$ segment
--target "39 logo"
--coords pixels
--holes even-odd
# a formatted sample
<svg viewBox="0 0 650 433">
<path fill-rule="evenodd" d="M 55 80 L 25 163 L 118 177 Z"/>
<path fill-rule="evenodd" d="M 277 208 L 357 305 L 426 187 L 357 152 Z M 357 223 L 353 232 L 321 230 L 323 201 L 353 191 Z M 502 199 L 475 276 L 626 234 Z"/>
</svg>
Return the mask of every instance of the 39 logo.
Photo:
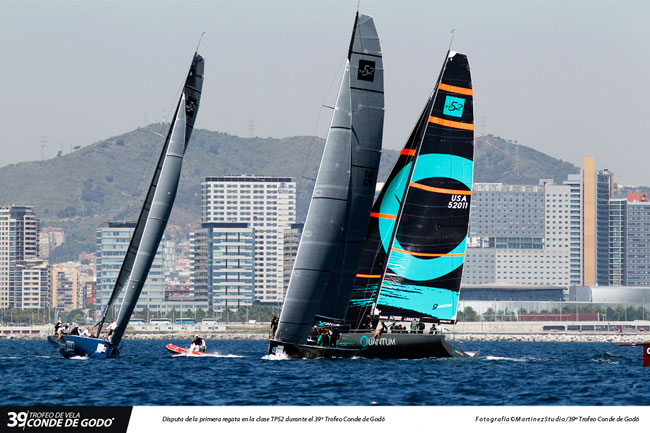
<svg viewBox="0 0 650 433">
<path fill-rule="evenodd" d="M 8 412 L 9 422 L 6 427 L 18 427 L 24 429 L 27 421 L 28 413 L 26 412 Z"/>
</svg>

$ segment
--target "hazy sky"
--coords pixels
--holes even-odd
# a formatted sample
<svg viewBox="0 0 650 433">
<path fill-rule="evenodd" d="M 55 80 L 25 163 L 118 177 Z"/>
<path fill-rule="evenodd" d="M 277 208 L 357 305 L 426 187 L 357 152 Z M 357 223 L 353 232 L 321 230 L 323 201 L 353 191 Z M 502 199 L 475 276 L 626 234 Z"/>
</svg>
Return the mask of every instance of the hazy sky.
<svg viewBox="0 0 650 433">
<path fill-rule="evenodd" d="M 326 135 L 332 111 L 320 107 L 334 102 L 358 0 L 142 1 L 0 1 L 0 97 L 0 165 L 41 158 L 42 137 L 47 137 L 46 157 L 122 133 L 166 118 L 179 92 L 200 34 L 206 31 L 200 50 L 206 59 L 204 92 L 196 127 L 248 137 L 252 120 L 256 136 Z M 619 183 L 650 185 L 649 143 L 650 63 L 650 1 L 470 1 L 362 0 L 360 11 L 374 17 L 384 53 L 386 104 L 384 147 L 396 149 L 403 145 L 438 75 L 450 38 L 450 30 L 456 30 L 452 49 L 468 54 L 473 76 L 477 130 L 508 138 L 581 166 L 583 156 L 595 156 L 597 167 L 611 169 Z"/>
</svg>

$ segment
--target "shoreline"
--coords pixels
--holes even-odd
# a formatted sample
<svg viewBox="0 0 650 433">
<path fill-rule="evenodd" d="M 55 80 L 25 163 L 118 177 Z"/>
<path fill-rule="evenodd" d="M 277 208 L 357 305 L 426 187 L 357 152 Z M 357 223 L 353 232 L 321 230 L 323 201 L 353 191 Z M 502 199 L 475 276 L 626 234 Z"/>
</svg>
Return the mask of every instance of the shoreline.
<svg viewBox="0 0 650 433">
<path fill-rule="evenodd" d="M 574 333 L 528 334 L 514 333 L 465 333 L 445 332 L 446 340 L 452 343 L 457 342 L 480 342 L 484 341 L 505 342 L 513 342 L 550 343 L 554 342 L 595 343 L 636 343 L 650 341 L 650 335 L 646 334 L 596 334 Z M 145 333 L 125 335 L 124 341 L 162 341 L 191 340 L 194 334 L 178 332 L 178 333 L 144 334 Z M 207 333 L 202 335 L 206 340 L 219 341 L 236 341 L 240 340 L 261 341 L 268 340 L 268 334 L 262 333 L 237 333 L 222 332 L 211 334 Z M 46 341 L 46 337 L 34 335 L 26 335 L 24 336 L 0 336 L 0 340 L 12 340 L 16 341 L 33 340 Z M 389 337 L 390 332 L 383 335 Z"/>
<path fill-rule="evenodd" d="M 650 341 L 650 331 L 638 331 L 641 326 L 647 326 L 650 322 L 622 322 L 618 323 L 608 322 L 595 322 L 616 327 L 620 325 L 621 331 L 606 330 L 569 330 L 568 326 L 558 330 L 541 329 L 550 324 L 556 327 L 570 322 L 538 322 L 534 323 L 500 322 L 468 322 L 445 326 L 445 338 L 451 342 L 480 341 L 527 342 L 591 342 L 614 343 L 634 343 Z M 270 324 L 262 322 L 253 324 L 231 323 L 222 323 L 217 326 L 183 325 L 165 327 L 143 328 L 142 325 L 130 326 L 124 337 L 125 340 L 191 340 L 196 333 L 208 340 L 268 340 Z M 0 340 L 46 340 L 53 328 L 51 325 L 37 325 L 33 326 L 0 326 Z M 636 328 L 631 324 L 637 324 Z"/>
</svg>

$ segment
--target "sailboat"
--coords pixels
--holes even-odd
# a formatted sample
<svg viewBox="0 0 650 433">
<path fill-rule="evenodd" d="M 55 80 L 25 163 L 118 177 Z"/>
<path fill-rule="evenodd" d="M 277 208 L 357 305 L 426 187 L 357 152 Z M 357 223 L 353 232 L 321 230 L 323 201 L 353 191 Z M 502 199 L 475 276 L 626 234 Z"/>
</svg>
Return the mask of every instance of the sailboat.
<svg viewBox="0 0 650 433">
<path fill-rule="evenodd" d="M 379 40 L 372 17 L 357 13 L 338 95 L 302 235 L 275 337 L 270 343 L 271 350 L 304 344 L 317 317 L 328 322 L 344 319 L 363 244 L 363 238 L 370 218 L 369 210 L 372 205 L 381 153 L 384 111 L 383 80 L 383 65 Z"/>
<path fill-rule="evenodd" d="M 135 308 L 163 234 L 174 202 L 181 172 L 183 158 L 192 133 L 199 106 L 203 81 L 204 59 L 196 51 L 194 56 L 167 135 L 125 257 L 109 300 L 104 308 L 97 324 L 97 337 L 91 337 L 64 335 L 58 341 L 60 353 L 65 357 L 77 356 L 99 358 L 112 358 L 118 356 L 120 352 L 119 347 L 130 318 Z M 126 289 L 115 327 L 106 339 L 101 338 L 101 331 L 109 311 L 124 288 Z"/>
<path fill-rule="evenodd" d="M 269 344 L 269 353 L 283 353 L 291 357 L 341 357 L 358 356 L 380 358 L 471 357 L 477 353 L 466 352 L 448 343 L 439 329 L 422 330 L 424 323 L 453 324 L 456 319 L 468 226 L 473 174 L 474 128 L 473 121 L 473 93 L 467 55 L 448 51 L 440 75 L 416 125 L 372 208 L 366 207 L 365 237 L 357 256 L 353 281 L 337 280 L 339 297 L 334 300 L 319 285 L 328 286 L 316 278 L 293 285 L 296 273 L 303 273 L 302 264 L 314 258 L 300 255 L 315 250 L 322 255 L 332 252 L 308 248 L 310 244 L 324 245 L 322 239 L 314 239 L 312 215 L 313 199 L 305 224 L 305 229 L 276 334 Z M 317 313 L 333 302 L 346 305 L 343 317 L 326 316 Z M 410 327 L 404 332 L 381 332 L 381 322 L 388 328 L 393 323 L 406 323 Z M 319 173 L 329 171 L 331 162 L 324 154 Z M 347 99 L 341 90 L 337 104 L 344 110 Z M 326 279 L 337 272 L 327 269 L 320 279 Z M 349 75 L 344 75 L 340 89 L 345 89 Z M 339 127 L 336 110 L 331 127 Z M 324 153 L 328 152 L 332 132 L 331 128 Z M 315 223 L 328 220 L 320 216 Z M 319 332 L 324 339 L 315 339 Z"/>
</svg>

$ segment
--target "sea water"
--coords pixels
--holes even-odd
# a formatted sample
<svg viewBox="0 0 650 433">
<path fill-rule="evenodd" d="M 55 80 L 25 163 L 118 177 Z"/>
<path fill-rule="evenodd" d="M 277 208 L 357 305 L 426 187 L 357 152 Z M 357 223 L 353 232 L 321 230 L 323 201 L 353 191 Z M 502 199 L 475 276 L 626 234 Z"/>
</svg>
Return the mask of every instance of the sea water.
<svg viewBox="0 0 650 433">
<path fill-rule="evenodd" d="M 115 359 L 65 359 L 46 341 L 13 341 L 0 341 L 0 405 L 348 405 L 650 405 L 650 368 L 642 366 L 642 351 L 640 347 L 622 347 L 610 343 L 466 342 L 462 348 L 467 351 L 480 350 L 479 358 L 472 359 L 375 360 L 360 358 L 302 360 L 267 355 L 267 345 L 262 341 L 207 341 L 211 356 L 173 356 L 164 349 L 168 342 L 189 347 L 189 341 L 124 341 L 121 356 Z"/>
</svg>

